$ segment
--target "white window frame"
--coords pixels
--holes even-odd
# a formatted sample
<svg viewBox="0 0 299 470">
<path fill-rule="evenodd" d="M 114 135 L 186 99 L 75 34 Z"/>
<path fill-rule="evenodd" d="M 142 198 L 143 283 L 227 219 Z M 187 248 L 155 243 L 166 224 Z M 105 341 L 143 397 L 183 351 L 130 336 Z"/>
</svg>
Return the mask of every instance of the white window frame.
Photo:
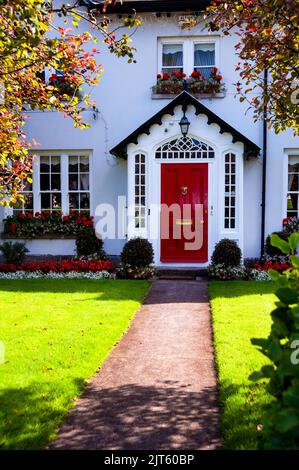
<svg viewBox="0 0 299 470">
<path fill-rule="evenodd" d="M 32 179 L 33 181 L 32 185 L 33 197 L 33 213 L 41 212 L 41 201 L 40 178 L 40 156 L 60 156 L 61 162 L 61 211 L 65 214 L 69 214 L 69 192 L 78 192 L 76 191 L 69 190 L 69 171 L 68 165 L 69 161 L 68 157 L 76 155 L 86 157 L 89 159 L 89 191 L 80 191 L 83 192 L 89 192 L 90 198 L 90 207 L 89 211 L 92 216 L 94 210 L 92 202 L 92 196 L 93 192 L 92 183 L 92 176 L 93 172 L 92 168 L 93 160 L 91 151 L 81 150 L 60 151 L 46 150 L 34 152 L 33 171 Z"/>
<path fill-rule="evenodd" d="M 157 74 L 161 74 L 163 66 L 162 62 L 163 56 L 163 45 L 176 44 L 183 44 L 183 72 L 189 77 L 195 68 L 194 61 L 194 46 L 198 44 L 215 44 L 215 67 L 220 68 L 220 36 L 196 36 L 194 37 L 164 37 L 158 38 L 158 51 L 157 70 Z"/>
<path fill-rule="evenodd" d="M 297 194 L 297 201 L 298 199 L 297 206 L 297 212 L 296 216 L 298 219 L 299 215 L 299 187 L 297 191 L 289 191 L 289 182 L 288 184 L 289 178 L 289 165 L 292 159 L 296 159 L 299 163 L 299 149 L 295 150 L 294 150 L 287 152 L 286 176 L 286 182 L 285 187 L 286 185 L 285 198 L 285 203 L 284 201 L 285 210 L 284 217 L 287 217 L 288 213 L 288 204 L 287 200 L 289 192 L 290 193 Z"/>
</svg>

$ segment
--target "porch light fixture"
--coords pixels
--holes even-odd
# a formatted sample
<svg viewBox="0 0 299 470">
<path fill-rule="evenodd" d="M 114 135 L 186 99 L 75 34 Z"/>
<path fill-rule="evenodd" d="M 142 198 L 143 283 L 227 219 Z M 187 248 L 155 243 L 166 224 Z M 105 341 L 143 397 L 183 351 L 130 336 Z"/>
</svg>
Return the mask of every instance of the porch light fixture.
<svg viewBox="0 0 299 470">
<path fill-rule="evenodd" d="M 187 117 L 186 116 L 185 111 L 184 109 L 184 113 L 179 123 L 181 130 L 181 132 L 184 138 L 187 136 L 189 130 L 190 124 L 190 123 Z"/>
</svg>

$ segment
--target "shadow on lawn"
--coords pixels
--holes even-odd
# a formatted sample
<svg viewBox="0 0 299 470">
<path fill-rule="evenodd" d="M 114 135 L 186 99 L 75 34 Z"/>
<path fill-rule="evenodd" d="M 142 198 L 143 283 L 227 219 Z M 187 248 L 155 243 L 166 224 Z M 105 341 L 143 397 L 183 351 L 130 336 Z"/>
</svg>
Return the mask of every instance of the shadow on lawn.
<svg viewBox="0 0 299 470">
<path fill-rule="evenodd" d="M 61 429 L 58 440 L 50 445 L 50 449 L 93 449 L 116 450 L 142 450 L 220 448 L 221 444 L 216 393 L 215 388 L 207 387 L 199 392 L 191 392 L 187 386 L 181 386 L 177 382 L 168 381 L 152 386 L 143 386 L 135 383 L 111 388 L 101 388 L 95 383 L 89 386 L 77 405 L 71 412 Z"/>
<path fill-rule="evenodd" d="M 112 280 L 62 279 L 57 280 L 51 279 L 27 279 L 23 280 L 0 280 L 0 291 L 10 292 L 35 293 L 82 293 L 86 294 L 90 293 L 100 294 L 99 300 L 107 301 L 108 300 L 128 300 L 139 301 L 142 297 L 140 293 L 147 281 L 134 281 Z"/>
<path fill-rule="evenodd" d="M 31 387 L 20 387 L 19 389 L 11 388 L 4 389 L 0 391 L 0 449 L 11 449 L 15 450 L 44 448 L 47 444 L 51 435 L 54 432 L 66 415 L 65 407 L 66 403 L 59 405 L 59 385 L 50 389 L 33 383 Z M 84 379 L 74 379 L 74 387 L 78 396 L 84 389 Z"/>
</svg>

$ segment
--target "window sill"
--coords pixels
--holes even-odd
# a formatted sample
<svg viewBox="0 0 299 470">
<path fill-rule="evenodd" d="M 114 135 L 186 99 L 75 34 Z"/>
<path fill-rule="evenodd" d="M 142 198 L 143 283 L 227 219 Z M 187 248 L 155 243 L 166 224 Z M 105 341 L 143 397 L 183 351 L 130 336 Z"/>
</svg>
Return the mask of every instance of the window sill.
<svg viewBox="0 0 299 470">
<path fill-rule="evenodd" d="M 226 94 L 226 92 L 221 92 L 217 93 L 208 93 L 196 94 L 192 94 L 195 98 L 200 99 L 218 99 L 225 98 Z M 166 94 L 152 93 L 151 97 L 153 100 L 164 99 L 172 100 L 178 96 L 178 94 Z"/>
<path fill-rule="evenodd" d="M 51 234 L 34 236 L 31 238 L 27 238 L 24 236 L 19 236 L 3 233 L 1 235 L 1 239 L 4 240 L 75 240 L 77 236 L 73 235 L 55 234 Z"/>
</svg>

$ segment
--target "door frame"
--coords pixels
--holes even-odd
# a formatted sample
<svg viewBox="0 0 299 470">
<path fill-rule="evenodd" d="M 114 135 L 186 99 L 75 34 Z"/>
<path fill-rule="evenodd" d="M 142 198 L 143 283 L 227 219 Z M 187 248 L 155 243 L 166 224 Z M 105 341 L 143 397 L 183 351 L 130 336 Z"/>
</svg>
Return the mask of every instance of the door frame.
<svg viewBox="0 0 299 470">
<path fill-rule="evenodd" d="M 175 259 L 167 259 L 167 257 L 162 255 L 162 240 L 160 237 L 160 259 L 161 263 L 169 263 L 173 264 L 177 263 L 182 264 L 186 263 L 190 264 L 194 263 L 199 264 L 205 264 L 208 260 L 208 247 L 209 243 L 208 236 L 208 230 L 209 226 L 207 225 L 204 230 L 204 236 L 206 236 L 204 251 L 204 259 L 197 259 L 194 252 L 199 250 L 193 250 L 194 256 L 190 259 L 179 256 Z M 203 165 L 205 165 L 205 173 L 204 187 L 203 189 L 204 195 L 207 195 L 207 200 L 203 210 L 207 211 L 203 214 L 203 218 L 206 224 L 209 224 L 209 219 L 208 215 L 209 207 L 209 190 L 208 186 L 209 178 L 209 167 L 208 162 L 202 162 Z M 162 198 L 163 189 L 162 182 L 162 177 L 163 169 L 167 168 L 167 164 L 165 162 L 161 162 L 160 168 L 161 174 L 161 200 Z M 189 162 L 185 160 L 184 165 L 185 167 L 190 165 L 190 166 L 198 168 L 200 164 L 197 162 Z M 168 165 L 177 170 L 179 167 L 178 162 L 173 161 Z M 164 183 L 167 187 L 166 174 L 164 177 Z M 160 227 L 161 225 L 161 215 L 160 217 Z M 162 206 L 162 199 L 161 201 L 160 201 Z M 197 185 L 198 187 L 199 181 Z M 180 163 L 183 164 L 183 162 Z"/>
<path fill-rule="evenodd" d="M 151 206 L 155 207 L 161 203 L 161 164 L 169 164 L 174 163 L 181 164 L 196 163 L 201 164 L 208 163 L 208 260 L 210 260 L 213 249 L 217 241 L 217 236 L 219 229 L 219 213 L 218 209 L 219 205 L 219 185 L 217 185 L 220 161 L 218 148 L 212 143 L 210 145 L 215 149 L 215 158 L 207 160 L 197 159 L 188 160 L 184 159 L 178 161 L 168 160 L 160 160 L 155 158 L 155 154 L 156 148 L 153 149 L 152 154 L 149 160 L 151 162 L 148 166 L 148 184 L 151 189 L 148 193 L 148 206 L 150 210 L 148 217 L 148 226 L 155 226 L 155 238 L 148 237 L 153 246 L 155 255 L 154 264 L 159 267 L 174 267 L 189 268 L 201 266 L 204 267 L 208 266 L 209 261 L 205 263 L 195 262 L 185 262 L 181 263 L 177 262 L 161 262 L 161 252 L 160 241 L 161 237 L 160 230 L 160 210 L 158 216 L 158 222 L 154 219 L 157 215 L 151 210 Z M 191 138 L 200 139 L 199 137 L 190 135 Z"/>
</svg>

